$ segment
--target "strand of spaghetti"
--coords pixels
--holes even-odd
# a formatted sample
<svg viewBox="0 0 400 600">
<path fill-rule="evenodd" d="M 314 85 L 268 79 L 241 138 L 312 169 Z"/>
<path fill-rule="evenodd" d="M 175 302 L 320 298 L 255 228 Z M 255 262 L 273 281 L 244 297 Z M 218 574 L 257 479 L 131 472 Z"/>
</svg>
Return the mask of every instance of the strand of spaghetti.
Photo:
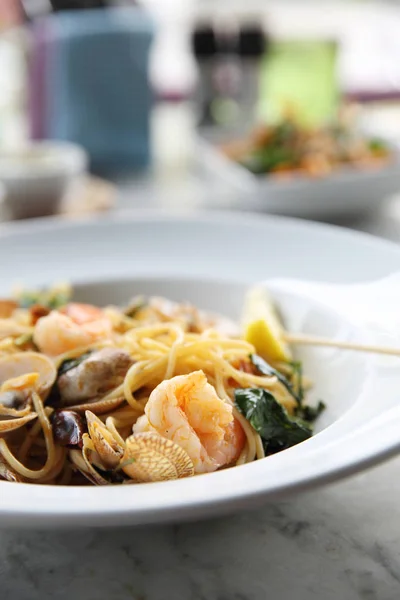
<svg viewBox="0 0 400 600">
<path fill-rule="evenodd" d="M 26 416 L 31 413 L 31 409 L 29 405 L 25 408 L 20 410 L 16 409 L 9 408 L 0 404 L 0 415 L 3 415 L 9 417 L 21 417 Z"/>
<path fill-rule="evenodd" d="M 218 370 L 215 374 L 217 385 L 223 398 L 233 406 L 233 412 L 234 416 L 240 423 L 247 437 L 247 448 L 245 448 L 239 458 L 245 462 L 250 462 L 254 460 L 255 456 L 262 459 L 265 455 L 260 435 L 256 432 L 244 416 L 239 412 L 225 387 L 222 372 Z M 246 453 L 245 459 L 244 457 L 244 453 Z M 242 465 L 242 462 L 238 463 Z"/>
<path fill-rule="evenodd" d="M 166 352 L 162 352 L 158 350 L 141 350 L 141 352 L 134 353 L 130 353 L 133 359 L 138 362 L 139 360 L 140 362 L 147 361 L 156 360 L 166 354 Z"/>
<path fill-rule="evenodd" d="M 193 351 L 204 349 L 208 349 L 217 346 L 222 350 L 227 350 L 231 351 L 235 349 L 240 349 L 248 354 L 255 350 L 253 346 L 247 342 L 240 340 L 229 339 L 225 338 L 221 338 L 217 340 L 213 339 L 201 339 L 200 335 L 196 341 L 192 341 L 185 343 L 184 347 L 189 348 Z"/>
<path fill-rule="evenodd" d="M 0 440 L 0 452 L 11 467 L 19 474 L 28 479 L 38 480 L 46 476 L 51 471 L 55 464 L 55 450 L 51 426 L 47 417 L 41 400 L 37 393 L 33 391 L 32 400 L 38 417 L 42 425 L 43 433 L 46 441 L 47 457 L 45 465 L 40 470 L 31 470 L 24 466 L 13 454 L 9 449 L 6 441 L 2 437 Z"/>
<path fill-rule="evenodd" d="M 164 355 L 168 350 L 164 351 L 160 350 L 146 348 L 142 348 L 140 354 L 138 351 L 137 356 L 138 356 L 140 360 L 146 360 L 155 359 L 160 357 Z"/>
<path fill-rule="evenodd" d="M 233 415 L 239 422 L 243 429 L 247 439 L 247 443 L 248 449 L 244 448 L 241 454 L 246 451 L 246 460 L 245 462 L 253 460 L 256 454 L 255 437 L 255 432 L 248 422 L 238 411 L 234 405 L 224 386 L 222 374 L 218 372 L 215 373 L 216 385 L 216 390 L 219 397 L 227 402 L 233 408 Z"/>
<path fill-rule="evenodd" d="M 241 385 L 244 387 L 251 387 L 274 388 L 278 382 L 277 378 L 274 376 L 269 377 L 265 376 L 259 376 L 247 373 L 239 370 L 234 367 L 227 361 L 218 356 L 219 355 L 212 351 L 212 356 L 213 360 L 219 368 L 225 377 L 231 377 Z"/>
<path fill-rule="evenodd" d="M 235 464 L 237 466 L 239 466 L 248 463 L 246 462 L 250 462 L 247 457 L 248 457 L 248 441 L 247 439 L 244 447 L 240 455 Z"/>
<path fill-rule="evenodd" d="M 42 424 L 39 418 L 28 432 L 22 444 L 18 453 L 18 458 L 21 462 L 25 462 L 28 454 L 32 445 L 36 440 L 42 428 Z M 52 409 L 46 407 L 45 410 L 47 416 L 51 415 Z"/>
<path fill-rule="evenodd" d="M 163 342 L 149 338 L 145 338 L 141 340 L 141 347 L 144 348 L 152 350 L 157 350 L 163 352 L 164 352 L 168 351 L 170 347 L 166 344 Z"/>
<path fill-rule="evenodd" d="M 131 401 L 132 393 L 138 389 L 148 384 L 148 382 L 155 378 L 159 379 L 160 382 L 165 371 L 168 359 L 168 354 L 154 361 L 140 362 L 133 365 L 129 370 L 125 378 L 124 385 L 124 394 L 129 404 L 135 407 L 135 403 Z"/>
<path fill-rule="evenodd" d="M 149 370 L 149 363 L 136 362 L 128 371 L 123 382 L 123 393 L 128 403 L 135 409 L 142 410 L 141 404 L 134 398 L 133 393 L 135 391 L 141 387 L 140 381 Z M 167 360 L 167 357 L 163 357 L 157 361 L 152 361 L 150 364 L 156 365 L 158 363 L 164 364 Z"/>
<path fill-rule="evenodd" d="M 144 326 L 133 329 L 129 331 L 126 335 L 128 339 L 132 336 L 133 338 L 138 340 L 143 337 L 147 338 L 154 339 L 158 336 L 164 336 L 169 333 L 173 332 L 179 326 L 175 323 L 163 323 L 161 324 Z"/>
<path fill-rule="evenodd" d="M 147 384 L 150 380 L 155 379 L 159 382 L 163 379 L 162 372 L 167 366 L 167 360 L 169 360 L 169 354 L 155 361 L 148 361 L 147 363 L 139 362 L 132 366 L 125 378 L 123 391 L 126 399 L 133 407 L 138 407 L 132 393 L 142 386 Z M 210 347 L 216 346 L 214 342 L 207 341 L 203 341 L 200 345 L 197 343 L 194 348 L 193 345 L 183 345 L 177 347 L 174 359 L 180 365 L 186 356 L 192 357 L 196 350 L 198 358 L 204 357 L 209 360 Z M 260 384 L 266 387 L 272 386 L 272 377 L 270 382 L 264 377 L 253 376 L 254 381 L 254 385 Z M 231 370 L 233 377 L 237 373 L 242 373 L 237 371 L 227 363 L 224 362 Z M 116 393 L 115 390 L 112 393 L 113 397 Z M 196 367 L 201 369 L 201 364 Z M 107 398 L 111 397 L 108 394 Z"/>
<path fill-rule="evenodd" d="M 59 476 L 63 469 L 65 464 L 66 454 L 67 453 L 66 449 L 58 446 L 55 450 L 55 463 L 53 467 L 49 473 L 37 481 L 38 483 L 45 484 L 49 483 L 54 480 Z"/>
<path fill-rule="evenodd" d="M 177 333 L 176 339 L 173 344 L 169 354 L 167 366 L 165 373 L 164 379 L 170 379 L 173 375 L 176 363 L 177 358 L 177 354 L 180 346 L 184 343 L 184 332 L 182 328 L 176 327 L 176 335 Z"/>
<path fill-rule="evenodd" d="M 136 389 L 145 384 L 151 379 L 161 379 L 159 371 L 165 368 L 165 357 L 160 357 L 160 362 L 156 361 L 149 361 L 145 364 L 140 360 L 140 367 L 135 365 L 125 378 L 124 393 L 127 400 L 129 403 L 130 394 Z M 211 348 L 215 347 L 215 341 L 205 340 L 194 344 L 184 344 L 176 348 L 176 353 L 174 358 L 180 366 L 186 355 L 192 357 L 195 355 L 199 358 L 209 359 L 208 353 Z M 248 345 L 241 344 L 241 351 L 247 353 L 249 349 Z M 115 395 L 115 390 L 109 395 L 106 397 L 111 397 Z M 201 368 L 198 364 L 197 368 Z M 264 378 L 263 383 L 266 383 Z"/>
<path fill-rule="evenodd" d="M 220 337 L 220 334 L 214 329 L 210 328 L 205 330 L 200 334 L 201 336 L 201 337 L 206 339 L 208 338 L 213 339 L 211 338 L 216 338 Z"/>
<path fill-rule="evenodd" d="M 184 330 L 179 326 L 175 324 L 171 324 L 162 326 L 142 328 L 128 332 L 127 339 L 131 336 L 138 341 L 142 337 L 149 337 L 153 339 L 157 333 L 174 332 L 179 328 L 185 336 L 185 346 L 188 346 L 192 344 L 199 344 L 200 346 L 209 347 L 217 343 L 221 348 L 236 349 L 241 349 L 245 352 L 250 353 L 254 351 L 254 347 L 246 341 L 221 337 L 211 338 L 204 338 L 199 334 L 185 334 Z"/>
<path fill-rule="evenodd" d="M 265 453 L 264 449 L 260 435 L 257 434 L 255 440 L 256 438 L 256 447 L 257 459 L 261 459 L 265 457 Z"/>
<path fill-rule="evenodd" d="M 25 461 L 32 445 L 35 439 L 39 434 L 41 430 L 41 424 L 39 419 L 32 427 L 27 434 L 19 450 L 18 455 L 19 460 L 23 462 Z"/>
<path fill-rule="evenodd" d="M 228 359 L 237 356 L 242 358 L 247 357 L 248 352 L 248 348 L 243 349 L 228 351 L 228 352 L 214 342 L 207 341 L 202 343 L 190 344 L 184 344 L 178 349 L 177 358 L 183 360 L 187 357 L 195 357 L 205 361 L 210 360 L 210 353 L 217 350 L 223 359 Z"/>
</svg>

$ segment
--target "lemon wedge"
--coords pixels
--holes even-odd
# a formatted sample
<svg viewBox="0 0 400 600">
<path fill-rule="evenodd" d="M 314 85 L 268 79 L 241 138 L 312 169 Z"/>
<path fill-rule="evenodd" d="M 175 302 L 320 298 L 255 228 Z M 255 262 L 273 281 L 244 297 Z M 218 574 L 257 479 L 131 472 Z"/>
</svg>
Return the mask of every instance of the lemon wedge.
<svg viewBox="0 0 400 600">
<path fill-rule="evenodd" d="M 262 286 L 257 286 L 250 289 L 246 294 L 245 298 L 242 322 L 244 339 L 255 347 L 256 352 L 266 359 L 273 361 L 291 361 L 291 353 L 289 347 L 284 340 L 284 330 L 271 298 L 267 290 Z"/>
</svg>

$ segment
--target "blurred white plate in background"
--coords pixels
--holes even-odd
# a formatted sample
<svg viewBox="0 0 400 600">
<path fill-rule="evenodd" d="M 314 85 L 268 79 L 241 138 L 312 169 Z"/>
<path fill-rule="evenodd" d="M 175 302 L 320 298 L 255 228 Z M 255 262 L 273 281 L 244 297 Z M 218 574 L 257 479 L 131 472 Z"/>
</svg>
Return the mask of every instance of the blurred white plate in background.
<svg viewBox="0 0 400 600">
<path fill-rule="evenodd" d="M 209 197 L 204 204 L 206 208 L 229 208 L 234 210 L 253 211 L 320 220 L 358 217 L 374 209 L 378 209 L 386 199 L 400 191 L 400 154 L 395 150 L 393 162 L 371 169 L 345 167 L 334 172 L 328 176 L 315 179 L 295 176 L 291 179 L 279 179 L 267 175 L 263 176 L 254 175 L 242 166 L 228 159 L 212 143 L 201 140 L 198 144 L 198 152 L 210 172 L 217 174 L 231 192 L 225 194 L 223 202 L 219 196 Z"/>
</svg>

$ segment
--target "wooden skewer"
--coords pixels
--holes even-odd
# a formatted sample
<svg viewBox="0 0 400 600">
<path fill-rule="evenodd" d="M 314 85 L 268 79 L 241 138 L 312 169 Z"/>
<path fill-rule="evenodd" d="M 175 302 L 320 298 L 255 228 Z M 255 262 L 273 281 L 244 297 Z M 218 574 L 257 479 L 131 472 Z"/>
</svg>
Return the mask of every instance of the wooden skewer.
<svg viewBox="0 0 400 600">
<path fill-rule="evenodd" d="M 306 345 L 328 347 L 337 348 L 359 352 L 378 354 L 396 356 L 400 356 L 400 348 L 396 348 L 354 343 L 350 342 L 333 340 L 305 334 L 284 333 L 283 338 L 285 342 L 295 345 Z"/>
</svg>

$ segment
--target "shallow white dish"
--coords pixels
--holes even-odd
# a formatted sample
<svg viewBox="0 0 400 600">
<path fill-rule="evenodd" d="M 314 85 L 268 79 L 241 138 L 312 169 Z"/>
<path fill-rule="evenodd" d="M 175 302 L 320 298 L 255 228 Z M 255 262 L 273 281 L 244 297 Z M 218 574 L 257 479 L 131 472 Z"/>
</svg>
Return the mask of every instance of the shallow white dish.
<svg viewBox="0 0 400 600">
<path fill-rule="evenodd" d="M 109 219 L 71 223 L 53 219 L 0 227 L 0 251 L 9 258 L 2 266 L 0 293 L 6 293 L 15 280 L 31 284 L 43 284 L 66 278 L 77 284 L 77 299 L 102 303 L 125 301 L 133 292 L 160 293 L 174 298 L 195 301 L 200 307 L 219 310 L 233 317 L 238 316 L 245 287 L 253 281 L 279 276 L 347 282 L 381 277 L 396 269 L 400 258 L 399 247 L 366 236 L 330 227 L 282 219 L 217 213 L 177 217 L 150 213 L 125 213 Z M 167 483 L 105 488 L 54 487 L 0 482 L 0 524 L 26 526 L 95 525 L 138 524 L 200 518 L 258 505 L 271 498 L 279 497 L 348 475 L 400 451 L 400 410 L 396 405 L 397 377 L 392 394 L 385 395 L 385 405 L 376 402 L 376 377 L 368 358 L 354 354 L 310 348 L 299 354 L 304 361 L 307 373 L 316 380 L 315 395 L 324 398 L 329 407 L 319 424 L 320 432 L 309 441 L 265 460 L 207 475 Z M 277 288 L 272 290 L 280 304 L 290 329 L 350 339 L 364 339 L 366 334 L 333 312 L 316 303 L 307 302 Z M 342 256 L 352 256 L 352 261 L 343 261 Z"/>
<path fill-rule="evenodd" d="M 321 220 L 352 218 L 378 208 L 389 197 L 400 192 L 400 156 L 397 148 L 392 163 L 371 169 L 344 167 L 323 178 L 310 178 L 295 176 L 291 179 L 281 179 L 265 176 L 256 176 L 240 165 L 227 159 L 216 148 L 204 143 L 199 145 L 199 150 L 212 171 L 224 180 L 230 191 L 220 202 L 214 198 L 209 198 L 204 206 L 220 208 L 226 206 L 231 209 L 264 212 L 274 214 Z"/>
</svg>

